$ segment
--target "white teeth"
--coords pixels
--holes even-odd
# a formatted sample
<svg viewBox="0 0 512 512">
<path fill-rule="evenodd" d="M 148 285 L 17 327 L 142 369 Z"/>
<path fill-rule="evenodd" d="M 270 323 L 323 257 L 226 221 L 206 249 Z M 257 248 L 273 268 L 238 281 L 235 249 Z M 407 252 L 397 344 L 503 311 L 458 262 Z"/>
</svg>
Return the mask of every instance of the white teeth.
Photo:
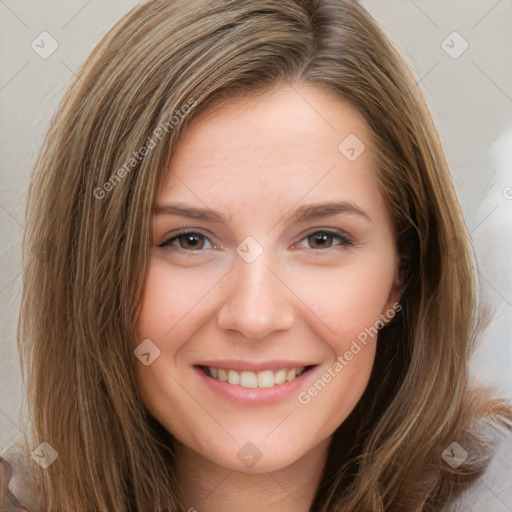
<svg viewBox="0 0 512 512">
<path fill-rule="evenodd" d="M 275 383 L 276 385 L 284 383 L 286 380 L 286 370 L 279 370 L 275 375 Z"/>
<path fill-rule="evenodd" d="M 242 387 L 251 388 L 257 388 L 258 386 L 258 381 L 256 373 L 248 371 L 243 371 L 240 375 L 240 384 Z"/>
<path fill-rule="evenodd" d="M 240 376 L 238 372 L 234 370 L 229 370 L 228 373 L 228 382 L 231 384 L 235 385 L 239 385 L 240 383 Z"/>
<path fill-rule="evenodd" d="M 287 381 L 291 381 L 295 379 L 296 375 L 296 369 L 292 369 L 287 371 L 286 378 Z"/>
<path fill-rule="evenodd" d="M 304 373 L 305 367 L 286 369 L 282 369 L 278 371 L 266 370 L 258 372 L 246 371 L 227 370 L 218 368 L 206 367 L 208 374 L 215 379 L 227 382 L 232 385 L 238 385 L 242 387 L 254 389 L 255 388 L 268 388 L 288 382 L 292 381 Z"/>
<path fill-rule="evenodd" d="M 257 378 L 258 387 L 260 388 L 264 388 L 273 387 L 274 385 L 274 372 L 271 370 L 266 370 L 268 371 L 263 371 L 258 373 Z"/>
</svg>

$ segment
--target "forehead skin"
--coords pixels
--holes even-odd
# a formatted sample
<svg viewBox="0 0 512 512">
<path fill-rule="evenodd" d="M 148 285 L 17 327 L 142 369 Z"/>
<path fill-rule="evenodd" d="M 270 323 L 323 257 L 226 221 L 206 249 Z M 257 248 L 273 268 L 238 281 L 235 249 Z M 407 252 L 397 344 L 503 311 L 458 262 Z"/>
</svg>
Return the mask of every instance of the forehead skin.
<svg viewBox="0 0 512 512">
<path fill-rule="evenodd" d="M 343 196 L 346 201 L 358 198 L 360 207 L 375 212 L 385 205 L 378 186 L 367 187 L 369 183 L 376 184 L 374 165 L 375 158 L 370 143 L 370 130 L 364 119 L 350 103 L 341 100 L 332 92 L 308 85 L 302 84 L 293 88 L 285 86 L 264 94 L 234 100 L 212 111 L 194 118 L 184 131 L 172 157 L 168 173 L 164 178 L 159 199 L 181 196 L 198 206 L 209 207 L 225 205 L 224 211 L 237 222 L 237 213 L 245 216 L 255 214 L 260 221 L 267 217 L 267 228 L 271 227 L 294 205 Z M 355 136 L 367 147 L 354 161 L 350 161 L 338 148 L 348 136 Z M 232 202 L 231 191 L 236 191 L 240 208 Z M 261 204 L 275 205 L 270 211 L 262 211 Z"/>
</svg>

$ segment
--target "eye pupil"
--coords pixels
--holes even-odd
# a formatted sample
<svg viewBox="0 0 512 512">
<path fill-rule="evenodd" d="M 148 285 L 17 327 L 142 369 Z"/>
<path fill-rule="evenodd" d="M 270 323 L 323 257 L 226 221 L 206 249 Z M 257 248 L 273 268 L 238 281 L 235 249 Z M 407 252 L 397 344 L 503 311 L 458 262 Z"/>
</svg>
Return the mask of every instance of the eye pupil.
<svg viewBox="0 0 512 512">
<path fill-rule="evenodd" d="M 317 233 L 313 235 L 310 238 L 314 240 L 313 244 L 309 244 L 316 247 L 319 244 L 321 249 L 331 238 L 332 240 L 332 235 L 331 235 L 327 233 Z"/>
<path fill-rule="evenodd" d="M 181 241 L 185 240 L 185 244 L 181 243 L 182 247 L 187 248 L 191 248 L 195 249 L 202 248 L 204 241 L 201 241 L 202 235 L 196 234 L 184 234 L 182 235 L 181 236 Z"/>
</svg>

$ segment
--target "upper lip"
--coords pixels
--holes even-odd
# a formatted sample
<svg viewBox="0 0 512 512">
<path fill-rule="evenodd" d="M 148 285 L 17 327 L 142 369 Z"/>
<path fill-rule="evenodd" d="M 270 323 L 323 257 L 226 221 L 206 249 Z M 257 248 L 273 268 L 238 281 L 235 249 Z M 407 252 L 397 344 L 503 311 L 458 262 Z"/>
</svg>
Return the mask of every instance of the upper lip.
<svg viewBox="0 0 512 512">
<path fill-rule="evenodd" d="M 302 367 L 313 366 L 315 365 L 309 362 L 290 360 L 277 360 L 257 361 L 226 359 L 212 361 L 211 360 L 198 363 L 197 366 L 204 366 L 216 368 L 218 369 L 248 371 L 257 372 L 267 370 L 277 371 L 283 369 L 301 368 Z"/>
</svg>

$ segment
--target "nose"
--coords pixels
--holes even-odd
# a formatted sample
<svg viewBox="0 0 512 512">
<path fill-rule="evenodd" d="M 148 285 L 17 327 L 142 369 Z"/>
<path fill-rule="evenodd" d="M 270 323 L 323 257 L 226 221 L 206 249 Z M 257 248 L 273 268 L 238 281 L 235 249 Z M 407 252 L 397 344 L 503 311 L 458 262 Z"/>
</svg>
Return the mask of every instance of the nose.
<svg viewBox="0 0 512 512">
<path fill-rule="evenodd" d="M 276 331 L 285 331 L 290 329 L 295 321 L 294 295 L 276 271 L 269 268 L 269 261 L 262 255 L 256 261 L 249 263 L 238 257 L 230 274 L 222 305 L 219 312 L 217 322 L 221 329 L 237 331 L 247 339 L 258 340 L 264 339 Z"/>
</svg>

